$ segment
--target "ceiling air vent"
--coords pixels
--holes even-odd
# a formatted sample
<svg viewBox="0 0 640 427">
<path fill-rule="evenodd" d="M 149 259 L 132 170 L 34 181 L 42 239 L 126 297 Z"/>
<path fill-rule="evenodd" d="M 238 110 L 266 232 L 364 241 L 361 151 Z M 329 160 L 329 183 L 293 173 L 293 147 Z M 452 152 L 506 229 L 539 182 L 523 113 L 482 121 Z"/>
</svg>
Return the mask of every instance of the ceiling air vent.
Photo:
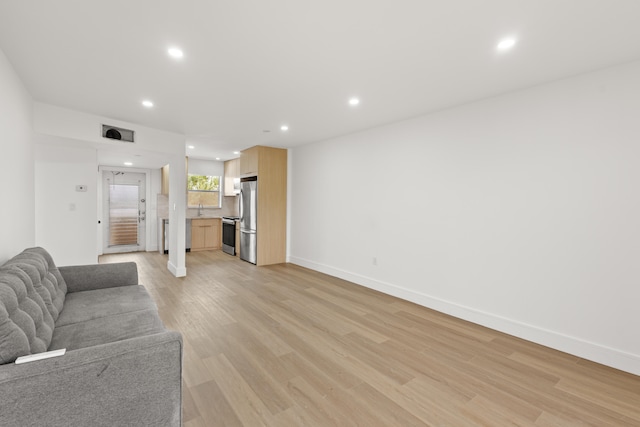
<svg viewBox="0 0 640 427">
<path fill-rule="evenodd" d="M 134 136 L 135 132 L 132 130 L 102 124 L 102 137 L 110 139 L 119 140 L 125 142 L 134 143 Z"/>
</svg>

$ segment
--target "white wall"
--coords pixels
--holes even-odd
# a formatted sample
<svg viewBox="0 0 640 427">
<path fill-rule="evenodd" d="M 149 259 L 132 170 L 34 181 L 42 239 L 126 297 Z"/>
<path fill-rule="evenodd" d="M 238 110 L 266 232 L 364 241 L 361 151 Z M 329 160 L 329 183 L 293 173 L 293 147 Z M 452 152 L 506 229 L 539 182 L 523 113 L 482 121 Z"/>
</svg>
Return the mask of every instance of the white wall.
<svg viewBox="0 0 640 427">
<path fill-rule="evenodd" d="M 32 138 L 33 102 L 27 90 L 2 51 L 0 49 L 0 194 L 2 198 L 2 207 L 0 211 L 0 264 L 23 250 L 35 244 L 34 185 L 33 142 Z"/>
<path fill-rule="evenodd" d="M 640 143 L 640 62 L 634 63 L 521 91 L 364 132 L 292 149 L 290 261 L 322 271 L 503 331 L 640 375 L 640 341 L 636 332 L 640 321 Z"/>
<path fill-rule="evenodd" d="M 170 176 L 169 191 L 169 259 L 167 263 L 167 268 L 174 276 L 179 277 L 186 276 L 186 258 L 185 254 L 186 244 L 186 201 L 187 173 L 184 155 L 175 155 L 169 163 Z"/>
<path fill-rule="evenodd" d="M 97 206 L 98 182 L 96 150 L 92 148 L 65 147 L 48 143 L 51 137 L 37 134 L 35 148 L 36 244 L 45 248 L 50 252 L 57 265 L 69 265 L 92 264 L 97 262 Z M 87 185 L 87 192 L 76 192 L 76 185 Z"/>
<path fill-rule="evenodd" d="M 34 129 L 40 133 L 83 141 L 105 147 L 109 146 L 115 149 L 119 147 L 129 147 L 131 146 L 120 141 L 114 141 L 106 139 L 101 136 L 101 124 L 106 124 L 134 130 L 135 134 L 135 147 L 139 150 L 148 150 L 155 153 L 180 154 L 184 159 L 185 149 L 184 145 L 185 137 L 181 135 L 104 117 L 37 102 L 34 102 L 35 115 L 34 120 Z"/>
<path fill-rule="evenodd" d="M 36 102 L 34 106 L 34 129 L 38 133 L 39 145 L 43 145 L 43 150 L 53 153 L 51 162 L 63 161 L 68 150 L 76 150 L 88 157 L 91 150 L 94 154 L 90 163 L 96 180 L 98 176 L 96 153 L 114 150 L 127 150 L 132 147 L 117 141 L 112 141 L 101 137 L 101 124 L 107 124 L 134 130 L 136 137 L 135 150 L 160 165 L 168 163 L 175 166 L 172 170 L 177 172 L 170 177 L 171 183 L 171 205 L 175 204 L 177 209 L 170 212 L 170 232 L 179 235 L 184 235 L 184 220 L 186 179 L 180 175 L 180 169 L 184 174 L 184 163 L 185 153 L 184 136 L 138 125 L 42 103 Z M 97 256 L 100 230 L 97 224 L 97 207 L 92 217 L 83 218 L 83 224 L 86 228 L 81 233 L 92 238 L 81 239 L 82 246 L 74 246 L 57 243 L 67 251 L 67 259 L 75 263 Z M 43 167 L 42 173 L 38 172 L 38 184 L 45 188 L 61 188 L 67 185 L 73 175 L 75 180 L 87 172 L 73 167 L 68 174 L 47 176 L 49 165 L 46 158 L 37 163 L 38 168 Z M 68 203 L 59 205 L 55 215 L 41 215 L 36 240 L 53 242 L 55 236 L 40 236 L 39 232 L 59 227 L 58 219 L 69 216 Z M 171 255 L 168 267 L 175 275 L 186 275 L 186 269 L 184 251 L 185 243 L 184 238 L 171 240 Z M 155 216 L 147 216 L 149 225 L 146 230 L 152 242 L 148 241 L 148 250 L 157 249 L 157 233 Z M 152 176 L 151 191 L 149 199 L 153 199 L 152 210 L 156 208 L 156 195 L 159 190 L 159 174 Z M 98 193 L 92 195 L 95 205 L 98 206 Z M 152 166 L 139 166 L 143 168 Z"/>
<path fill-rule="evenodd" d="M 193 174 L 215 176 L 224 176 L 224 162 L 198 159 L 189 158 L 188 165 L 188 173 Z"/>
</svg>

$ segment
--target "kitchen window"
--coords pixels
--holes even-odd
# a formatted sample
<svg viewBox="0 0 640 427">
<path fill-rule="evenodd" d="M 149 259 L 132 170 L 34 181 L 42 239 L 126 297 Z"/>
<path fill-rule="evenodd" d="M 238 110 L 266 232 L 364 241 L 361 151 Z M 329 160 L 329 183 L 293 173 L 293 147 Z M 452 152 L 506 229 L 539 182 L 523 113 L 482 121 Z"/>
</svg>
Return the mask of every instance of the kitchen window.
<svg viewBox="0 0 640 427">
<path fill-rule="evenodd" d="M 222 180 L 220 176 L 199 175 L 193 174 L 188 174 L 187 193 L 187 205 L 191 208 L 196 208 L 201 205 L 202 207 L 209 208 L 221 208 L 221 197 L 220 184 Z"/>
</svg>

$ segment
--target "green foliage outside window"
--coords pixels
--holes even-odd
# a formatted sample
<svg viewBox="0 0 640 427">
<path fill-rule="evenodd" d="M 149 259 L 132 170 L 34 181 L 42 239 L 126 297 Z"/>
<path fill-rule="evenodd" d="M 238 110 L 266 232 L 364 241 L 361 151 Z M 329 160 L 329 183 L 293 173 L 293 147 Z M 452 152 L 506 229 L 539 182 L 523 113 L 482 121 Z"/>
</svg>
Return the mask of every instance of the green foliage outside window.
<svg viewBox="0 0 640 427">
<path fill-rule="evenodd" d="M 188 185 L 187 189 L 193 191 L 219 191 L 220 185 L 220 176 L 212 176 L 198 175 L 188 174 Z"/>
</svg>

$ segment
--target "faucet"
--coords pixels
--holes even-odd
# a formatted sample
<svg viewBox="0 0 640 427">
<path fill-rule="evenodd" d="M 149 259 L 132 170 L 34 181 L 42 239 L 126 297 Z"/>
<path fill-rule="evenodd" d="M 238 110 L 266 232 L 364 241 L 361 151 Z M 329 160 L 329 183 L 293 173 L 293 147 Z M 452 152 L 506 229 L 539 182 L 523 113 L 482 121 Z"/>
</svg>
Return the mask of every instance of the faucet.
<svg viewBox="0 0 640 427">
<path fill-rule="evenodd" d="M 198 217 L 202 216 L 202 211 L 203 205 L 200 203 L 198 206 L 198 210 L 197 215 Z"/>
</svg>

